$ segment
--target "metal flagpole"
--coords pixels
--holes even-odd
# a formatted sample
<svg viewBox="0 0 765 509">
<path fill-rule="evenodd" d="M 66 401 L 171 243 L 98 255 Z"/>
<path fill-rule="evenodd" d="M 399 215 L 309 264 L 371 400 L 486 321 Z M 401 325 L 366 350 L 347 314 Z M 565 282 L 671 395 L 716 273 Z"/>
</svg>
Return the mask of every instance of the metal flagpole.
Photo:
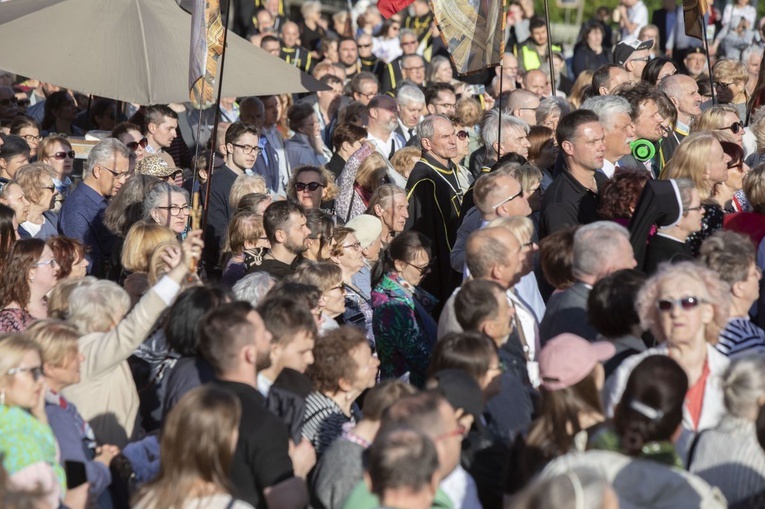
<svg viewBox="0 0 765 509">
<path fill-rule="evenodd" d="M 550 21 L 549 6 L 549 0 L 544 0 L 545 15 L 547 34 L 548 57 L 548 61 L 550 70 L 550 79 L 552 95 L 554 97 L 556 94 L 557 86 L 556 88 L 554 69 L 552 54 L 552 38 Z"/>
</svg>

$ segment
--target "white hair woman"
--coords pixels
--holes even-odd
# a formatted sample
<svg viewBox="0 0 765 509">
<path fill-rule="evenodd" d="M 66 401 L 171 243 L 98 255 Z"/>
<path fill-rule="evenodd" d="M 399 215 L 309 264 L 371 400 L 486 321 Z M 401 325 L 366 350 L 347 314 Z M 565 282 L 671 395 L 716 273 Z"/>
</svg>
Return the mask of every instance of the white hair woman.
<svg viewBox="0 0 765 509">
<path fill-rule="evenodd" d="M 765 357 L 759 355 L 734 360 L 724 375 L 722 384 L 725 406 L 727 413 L 716 428 L 700 433 L 693 452 L 693 456 L 689 458 L 689 470 L 721 490 L 730 504 L 740 501 L 762 490 L 762 480 L 765 476 L 765 453 L 758 443 L 755 424 L 761 404 L 765 398 Z"/>
<path fill-rule="evenodd" d="M 652 355 L 667 355 L 673 358 L 688 374 L 689 388 L 685 401 L 682 426 L 683 431 L 676 445 L 679 454 L 684 458 L 692 436 L 699 431 L 715 427 L 725 413 L 723 402 L 722 376 L 730 363 L 727 358 L 713 347 L 728 319 L 730 304 L 730 286 L 721 280 L 713 270 L 692 262 L 682 262 L 674 265 L 664 265 L 647 282 L 639 294 L 636 303 L 642 327 L 651 331 L 659 345 L 625 360 L 614 374 L 604 394 L 608 414 L 613 415 L 615 406 L 621 398 L 631 371 L 646 357 Z"/>
</svg>

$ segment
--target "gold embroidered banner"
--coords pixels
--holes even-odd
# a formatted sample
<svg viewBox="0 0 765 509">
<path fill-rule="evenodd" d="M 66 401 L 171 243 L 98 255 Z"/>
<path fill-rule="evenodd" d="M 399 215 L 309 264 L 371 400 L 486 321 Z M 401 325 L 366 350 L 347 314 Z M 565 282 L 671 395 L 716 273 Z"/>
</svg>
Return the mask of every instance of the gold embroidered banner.
<svg viewBox="0 0 765 509">
<path fill-rule="evenodd" d="M 189 69 L 189 97 L 194 109 L 205 109 L 213 105 L 215 101 L 214 92 L 219 60 L 223 50 L 224 29 L 221 18 L 219 0 L 194 0 L 192 12 L 192 22 Z"/>
</svg>

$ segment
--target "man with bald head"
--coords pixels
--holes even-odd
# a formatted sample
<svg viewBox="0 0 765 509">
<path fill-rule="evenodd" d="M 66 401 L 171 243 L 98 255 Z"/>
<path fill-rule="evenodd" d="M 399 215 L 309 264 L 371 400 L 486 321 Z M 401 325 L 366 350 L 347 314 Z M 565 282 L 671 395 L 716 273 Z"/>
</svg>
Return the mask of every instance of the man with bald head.
<svg viewBox="0 0 765 509">
<path fill-rule="evenodd" d="M 417 128 L 423 151 L 421 160 L 414 166 L 406 185 L 409 208 L 407 227 L 426 235 L 432 242 L 432 256 L 436 258 L 436 265 L 431 273 L 423 281 L 421 286 L 444 303 L 459 282 L 459 273 L 453 271 L 449 262 L 449 256 L 456 239 L 457 226 L 463 195 L 456 172 L 456 166 L 452 161 L 457 155 L 458 150 L 455 129 L 451 121 L 445 116 L 436 114 L 425 117 Z"/>
<path fill-rule="evenodd" d="M 524 89 L 520 89 L 512 92 L 509 96 L 508 102 L 503 109 L 509 110 L 513 116 L 523 119 L 530 127 L 536 125 L 536 119 L 535 112 L 539 105 L 540 101 L 540 97 L 531 91 Z"/>
<path fill-rule="evenodd" d="M 470 272 L 473 279 L 479 279 L 497 282 L 507 291 L 519 281 L 522 267 L 521 246 L 519 242 L 509 229 L 502 227 L 489 227 L 475 231 L 469 236 L 465 245 L 465 253 L 471 268 Z M 462 332 L 462 328 L 459 324 L 454 312 L 454 302 L 459 292 L 458 288 L 446 302 L 438 324 L 438 340 L 442 339 L 445 335 L 451 332 Z"/>
<path fill-rule="evenodd" d="M 279 56 L 282 59 L 307 73 L 310 73 L 315 62 L 312 59 L 311 53 L 305 48 L 299 45 L 299 28 L 297 24 L 291 21 L 286 21 L 281 28 L 280 33 L 282 45 Z"/>
<path fill-rule="evenodd" d="M 659 90 L 667 95 L 674 105 L 677 111 L 677 119 L 673 133 L 669 136 L 664 137 L 660 146 L 665 161 L 669 160 L 677 147 L 688 134 L 693 120 L 702 113 L 700 107 L 702 100 L 697 83 L 692 77 L 682 74 L 676 74 L 664 78 L 659 85 Z"/>
<path fill-rule="evenodd" d="M 535 94 L 540 100 L 550 95 L 550 86 L 549 77 L 542 71 L 538 69 L 528 71 L 523 77 L 522 84 L 524 89 Z"/>
</svg>

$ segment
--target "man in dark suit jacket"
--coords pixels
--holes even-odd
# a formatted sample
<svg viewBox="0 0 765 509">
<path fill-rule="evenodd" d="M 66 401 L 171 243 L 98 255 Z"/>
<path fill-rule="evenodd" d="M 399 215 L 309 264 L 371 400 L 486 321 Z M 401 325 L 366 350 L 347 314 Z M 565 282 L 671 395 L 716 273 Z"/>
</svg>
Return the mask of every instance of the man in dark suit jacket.
<svg viewBox="0 0 765 509">
<path fill-rule="evenodd" d="M 563 333 L 575 334 L 589 341 L 595 341 L 598 333 L 589 322 L 587 310 L 587 302 L 592 286 L 605 276 L 618 270 L 635 268 L 636 264 L 628 232 L 624 227 L 609 221 L 600 221 L 581 227 L 574 235 L 572 272 L 577 282 L 571 287 L 552 296 L 548 302 L 545 315 L 540 326 L 540 338 L 543 343 Z"/>
</svg>

